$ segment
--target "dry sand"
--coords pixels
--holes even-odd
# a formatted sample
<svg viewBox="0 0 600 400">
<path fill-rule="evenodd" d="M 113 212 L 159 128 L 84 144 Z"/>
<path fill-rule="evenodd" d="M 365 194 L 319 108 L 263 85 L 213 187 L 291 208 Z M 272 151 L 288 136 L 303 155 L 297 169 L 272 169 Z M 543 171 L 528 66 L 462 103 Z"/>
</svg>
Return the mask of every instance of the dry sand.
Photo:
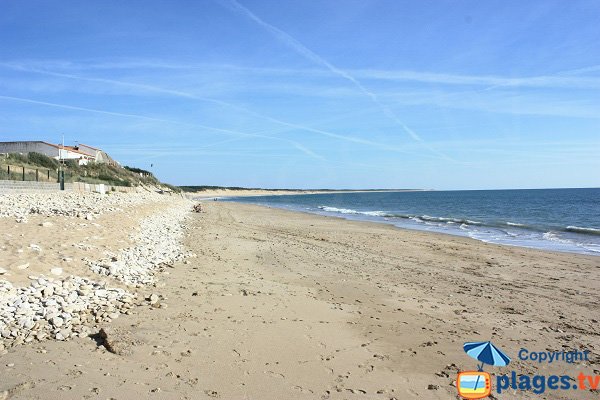
<svg viewBox="0 0 600 400">
<path fill-rule="evenodd" d="M 109 325 L 130 333 L 132 354 L 121 356 L 107 352 L 98 339 L 79 338 L 69 342 L 45 341 L 11 348 L 0 359 L 0 391 L 15 399 L 154 399 L 411 399 L 456 399 L 454 383 L 457 369 L 473 370 L 477 363 L 462 352 L 463 341 L 491 340 L 514 358 L 509 368 L 485 368 L 493 372 L 515 371 L 530 374 L 599 374 L 600 344 L 598 338 L 600 257 L 555 253 L 493 245 L 458 237 L 396 229 L 386 225 L 344 220 L 233 203 L 204 203 L 205 212 L 195 215 L 185 243 L 199 257 L 177 264 L 159 279 L 158 287 L 139 290 L 161 294 L 160 308 L 143 305 Z M 583 348 L 592 351 L 592 363 L 538 365 L 516 359 L 521 346 L 536 351 Z M 101 232 L 91 225 L 84 233 L 94 245 L 118 247 L 127 238 L 106 220 L 100 220 Z M 586 399 L 599 397 L 590 391 L 546 391 L 543 398 Z M 495 398 L 541 398 L 531 393 L 506 393 Z M 81 241 L 74 229 L 64 229 L 71 242 Z M 11 240 L 4 239 L 3 247 L 12 247 Z M 100 239 L 113 235 L 115 243 Z M 26 232 L 13 230 L 15 237 Z M 133 216 L 126 224 L 135 224 Z M 58 254 L 60 246 L 51 249 Z"/>
</svg>

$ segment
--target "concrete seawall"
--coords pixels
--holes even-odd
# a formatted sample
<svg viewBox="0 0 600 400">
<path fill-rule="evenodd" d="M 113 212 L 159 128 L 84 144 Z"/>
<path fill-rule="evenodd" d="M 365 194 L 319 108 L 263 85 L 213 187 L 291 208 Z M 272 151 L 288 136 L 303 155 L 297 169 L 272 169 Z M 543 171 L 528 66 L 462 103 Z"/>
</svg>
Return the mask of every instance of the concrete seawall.
<svg viewBox="0 0 600 400">
<path fill-rule="evenodd" d="M 59 183 L 46 182 L 24 181 L 0 180 L 0 193 L 17 192 L 15 191 L 26 192 L 49 191 L 59 191 L 60 189 Z M 113 186 L 102 184 L 91 184 L 79 182 L 75 182 L 73 183 L 65 183 L 65 191 L 90 192 L 104 193 L 113 191 L 120 192 L 131 192 L 137 190 L 132 187 Z"/>
</svg>

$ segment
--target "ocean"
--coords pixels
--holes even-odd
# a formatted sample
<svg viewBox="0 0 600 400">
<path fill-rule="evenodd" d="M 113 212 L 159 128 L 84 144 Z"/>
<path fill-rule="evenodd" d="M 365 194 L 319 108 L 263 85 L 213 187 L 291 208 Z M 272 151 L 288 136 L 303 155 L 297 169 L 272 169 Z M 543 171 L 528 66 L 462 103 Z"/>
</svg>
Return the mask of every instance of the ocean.
<svg viewBox="0 0 600 400">
<path fill-rule="evenodd" d="M 262 205 L 317 214 L 392 224 L 400 228 L 438 232 L 477 239 L 485 242 L 558 251 L 596 255 L 600 256 L 600 187 L 577 189 L 486 190 L 462 191 L 371 192 L 247 197 L 229 198 L 224 200 Z"/>
</svg>

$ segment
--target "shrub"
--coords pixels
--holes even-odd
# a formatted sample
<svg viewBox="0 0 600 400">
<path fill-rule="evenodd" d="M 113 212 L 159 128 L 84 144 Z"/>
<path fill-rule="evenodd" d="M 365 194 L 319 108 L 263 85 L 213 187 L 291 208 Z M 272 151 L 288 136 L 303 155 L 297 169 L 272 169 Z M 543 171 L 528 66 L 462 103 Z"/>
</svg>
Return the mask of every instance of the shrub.
<svg viewBox="0 0 600 400">
<path fill-rule="evenodd" d="M 30 152 L 28 155 L 28 159 L 29 163 L 46 168 L 50 169 L 54 169 L 58 168 L 58 161 L 50 157 L 40 153 L 34 152 Z"/>
<path fill-rule="evenodd" d="M 66 167 L 70 168 L 71 169 L 78 169 L 79 165 L 77 160 L 70 159 L 64 161 Z"/>
<path fill-rule="evenodd" d="M 28 160 L 27 156 L 22 154 L 16 153 L 10 153 L 8 157 L 9 160 L 23 163 L 27 163 L 28 161 Z"/>
<path fill-rule="evenodd" d="M 153 176 L 154 175 L 150 172 L 149 171 L 134 167 L 124 166 L 125 169 L 132 172 L 137 173 L 141 173 L 145 175 Z"/>
</svg>

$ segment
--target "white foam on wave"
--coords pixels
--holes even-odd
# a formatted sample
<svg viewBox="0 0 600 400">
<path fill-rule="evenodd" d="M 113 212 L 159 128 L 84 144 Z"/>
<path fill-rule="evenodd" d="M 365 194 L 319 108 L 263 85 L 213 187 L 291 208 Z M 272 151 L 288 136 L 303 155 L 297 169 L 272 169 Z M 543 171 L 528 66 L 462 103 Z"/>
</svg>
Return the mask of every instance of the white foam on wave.
<svg viewBox="0 0 600 400">
<path fill-rule="evenodd" d="M 333 207 L 323 206 L 319 206 L 318 208 L 324 211 L 331 212 L 335 212 L 345 214 L 358 214 L 358 211 L 350 209 L 339 208 Z"/>
<path fill-rule="evenodd" d="M 600 229 L 595 228 L 583 227 L 571 226 L 567 226 L 566 230 L 568 231 L 582 233 L 593 234 L 600 235 Z"/>
<path fill-rule="evenodd" d="M 581 245 L 581 247 L 589 251 L 596 253 L 600 253 L 600 245 L 598 246 L 591 245 L 589 244 L 584 244 L 586 245 Z"/>
<path fill-rule="evenodd" d="M 365 212 L 361 212 L 361 214 L 373 216 L 377 216 L 384 217 L 388 216 L 388 214 L 382 211 L 367 211 Z"/>
<path fill-rule="evenodd" d="M 492 226 L 486 227 L 485 223 L 473 220 L 447 217 L 437 217 L 424 214 L 420 216 L 407 214 L 397 214 L 381 211 L 361 211 L 353 209 L 324 206 L 318 206 L 320 210 L 330 213 L 345 214 L 349 219 L 353 215 L 361 215 L 381 218 L 386 221 L 392 221 L 399 226 L 410 227 L 419 226 L 421 230 L 450 231 L 461 236 L 465 236 L 485 242 L 564 251 L 572 251 L 596 254 L 600 253 L 600 244 L 592 243 L 586 243 L 564 236 L 569 234 L 563 231 L 574 233 L 600 235 L 600 229 L 574 226 L 542 233 L 538 231 L 527 235 L 522 233 L 520 229 L 527 229 L 527 225 L 515 222 L 507 221 L 496 227 Z M 403 225 L 400 221 L 408 219 L 413 223 Z M 508 228 L 501 229 L 502 225 L 515 228 L 515 230 Z"/>
<path fill-rule="evenodd" d="M 542 236 L 544 239 L 555 242 L 560 243 L 567 244 L 576 245 L 576 243 L 568 239 L 566 239 L 559 237 L 557 232 L 553 231 L 548 231 L 550 232 L 545 232 Z"/>
<path fill-rule="evenodd" d="M 441 222 L 443 222 L 449 224 L 456 224 L 460 223 L 462 224 L 479 225 L 483 224 L 481 223 L 482 222 L 465 219 L 445 217 L 435 217 L 427 215 L 422 215 L 421 217 L 417 217 L 424 221 Z"/>
<path fill-rule="evenodd" d="M 506 222 L 506 225 L 510 226 L 521 227 L 525 227 L 526 225 L 520 223 L 516 223 L 512 222 L 508 221 L 510 222 Z"/>
<path fill-rule="evenodd" d="M 366 215 L 371 216 L 375 216 L 384 217 L 389 215 L 382 211 L 359 211 L 351 209 L 340 208 L 325 206 L 319 206 L 318 208 L 324 211 L 329 212 L 334 212 L 343 214 Z"/>
</svg>

